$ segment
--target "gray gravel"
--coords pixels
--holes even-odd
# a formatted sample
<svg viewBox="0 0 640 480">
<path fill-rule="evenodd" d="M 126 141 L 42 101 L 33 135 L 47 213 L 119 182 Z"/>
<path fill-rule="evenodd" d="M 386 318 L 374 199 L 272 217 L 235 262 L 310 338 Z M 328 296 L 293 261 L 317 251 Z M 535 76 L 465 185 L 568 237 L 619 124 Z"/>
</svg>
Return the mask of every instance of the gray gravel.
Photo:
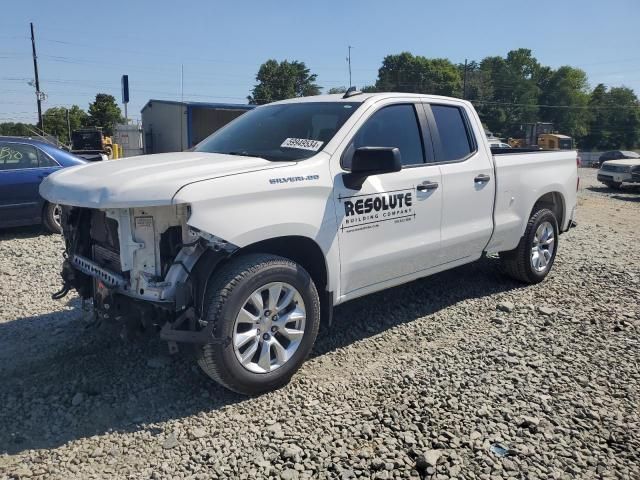
<svg viewBox="0 0 640 480">
<path fill-rule="evenodd" d="M 49 296 L 57 287 L 62 244 L 59 237 L 41 234 L 37 228 L 0 231 L 0 454 L 0 478 L 340 478 L 531 478 L 640 478 L 640 251 L 637 238 L 640 227 L 640 188 L 615 192 L 598 186 L 592 169 L 583 169 L 579 227 L 560 238 L 559 253 L 552 275 L 540 285 L 525 287 L 500 277 L 496 259 L 492 258 L 338 307 L 333 329 L 322 333 L 312 356 L 286 388 L 251 400 L 232 394 L 208 381 L 187 355 L 168 357 L 165 345 L 155 339 L 124 342 L 114 334 L 86 322 L 77 298 L 70 296 L 56 303 Z"/>
</svg>

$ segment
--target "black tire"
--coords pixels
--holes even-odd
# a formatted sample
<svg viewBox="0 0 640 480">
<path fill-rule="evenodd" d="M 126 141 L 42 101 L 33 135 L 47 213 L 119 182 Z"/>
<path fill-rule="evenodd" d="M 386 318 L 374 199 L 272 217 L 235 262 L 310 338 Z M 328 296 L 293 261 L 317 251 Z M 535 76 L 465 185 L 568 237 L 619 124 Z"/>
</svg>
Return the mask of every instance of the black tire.
<svg viewBox="0 0 640 480">
<path fill-rule="evenodd" d="M 541 282 L 549 273 L 553 265 L 557 251 L 558 245 L 558 223 L 555 215 L 551 210 L 536 206 L 528 222 L 523 235 L 517 247 L 513 250 L 504 252 L 500 252 L 500 256 L 504 273 L 513 278 L 524 283 L 533 284 Z M 554 238 L 554 248 L 550 259 L 544 271 L 540 272 L 533 267 L 531 259 L 531 250 L 534 243 L 534 239 L 537 229 L 542 223 L 548 221 L 553 228 Z"/>
<path fill-rule="evenodd" d="M 602 182 L 608 187 L 617 190 L 621 188 L 622 183 L 620 182 Z"/>
<path fill-rule="evenodd" d="M 228 389 L 246 395 L 256 395 L 277 389 L 288 383 L 292 375 L 298 370 L 313 347 L 320 323 L 320 301 L 314 282 L 304 268 L 289 259 L 269 254 L 247 254 L 231 261 L 211 278 L 204 298 L 205 320 L 214 323 L 213 338 L 219 341 L 202 346 L 198 352 L 198 363 L 207 375 Z M 248 298 L 254 291 L 272 282 L 286 282 L 298 291 L 304 303 L 306 314 L 304 333 L 299 345 L 289 360 L 273 371 L 266 373 L 253 373 L 243 366 L 235 354 L 232 338 L 236 316 Z"/>
<path fill-rule="evenodd" d="M 60 206 L 56 204 L 47 203 L 44 205 L 42 219 L 44 227 L 50 232 L 60 234 L 62 233 L 62 229 L 59 218 L 60 213 L 59 212 Z"/>
</svg>

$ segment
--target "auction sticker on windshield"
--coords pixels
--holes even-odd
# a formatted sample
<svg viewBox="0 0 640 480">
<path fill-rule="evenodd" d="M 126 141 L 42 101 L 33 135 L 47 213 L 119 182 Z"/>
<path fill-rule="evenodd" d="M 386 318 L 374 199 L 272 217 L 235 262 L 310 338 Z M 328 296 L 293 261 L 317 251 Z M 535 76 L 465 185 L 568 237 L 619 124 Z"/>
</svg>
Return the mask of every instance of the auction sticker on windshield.
<svg viewBox="0 0 640 480">
<path fill-rule="evenodd" d="M 281 143 L 281 148 L 288 148 L 301 149 L 313 151 L 317 151 L 320 149 L 324 142 L 316 140 L 308 139 L 290 138 L 286 138 L 282 144 Z"/>
</svg>

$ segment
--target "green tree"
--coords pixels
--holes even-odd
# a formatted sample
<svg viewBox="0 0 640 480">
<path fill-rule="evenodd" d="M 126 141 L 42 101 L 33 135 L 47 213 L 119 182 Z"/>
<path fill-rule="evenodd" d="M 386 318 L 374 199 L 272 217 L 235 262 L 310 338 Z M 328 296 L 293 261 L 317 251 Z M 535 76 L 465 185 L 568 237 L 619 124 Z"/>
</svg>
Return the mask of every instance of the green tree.
<svg viewBox="0 0 640 480">
<path fill-rule="evenodd" d="M 250 104 L 264 104 L 280 100 L 297 97 L 319 95 L 321 88 L 315 82 L 317 75 L 310 73 L 304 62 L 294 61 L 290 62 L 286 60 L 279 62 L 272 58 L 261 65 L 256 76 L 257 83 L 254 87 L 251 94 L 247 97 Z"/>
<path fill-rule="evenodd" d="M 88 123 L 90 126 L 101 127 L 105 135 L 113 135 L 113 130 L 115 125 L 123 122 L 122 112 L 117 104 L 114 96 L 102 93 L 97 93 L 94 103 L 90 103 L 88 111 L 89 115 Z"/>
<path fill-rule="evenodd" d="M 608 91 L 606 106 L 608 109 L 607 114 L 609 134 L 609 148 L 625 148 L 629 149 L 637 147 L 640 142 L 640 104 L 637 97 L 632 89 L 625 87 L 613 87 Z"/>
<path fill-rule="evenodd" d="M 364 93 L 374 93 L 378 91 L 375 86 L 376 85 L 366 85 L 359 89 L 358 90 Z M 347 89 L 347 87 L 342 86 L 340 87 L 334 87 L 329 90 L 328 93 L 329 94 L 346 93 Z"/>
<path fill-rule="evenodd" d="M 491 91 L 491 98 L 483 101 L 479 110 L 481 117 L 487 124 L 490 130 L 500 133 L 505 136 L 514 136 L 520 134 L 521 124 L 540 121 L 539 113 L 537 105 L 542 91 L 541 87 L 549 73 L 549 69 L 541 66 L 528 49 L 519 49 L 508 52 L 505 58 L 497 56 L 484 58 L 480 64 L 480 70 L 488 89 Z"/>
<path fill-rule="evenodd" d="M 554 123 L 554 130 L 581 140 L 587 133 L 589 118 L 589 112 L 587 108 L 589 103 L 589 87 L 586 73 L 582 70 L 568 66 L 564 66 L 550 73 L 543 83 L 540 104 L 553 106 L 548 108 L 540 107 L 541 114 L 545 120 Z"/>
<path fill-rule="evenodd" d="M 445 95 L 454 95 L 459 93 L 461 88 L 461 75 L 456 66 L 446 59 L 431 59 L 421 56 L 415 56 L 408 52 L 386 56 L 378 72 L 378 78 L 376 84 L 377 91 L 389 91 L 436 94 Z"/>
<path fill-rule="evenodd" d="M 36 127 L 35 125 L 17 122 L 4 122 L 0 124 L 0 135 L 5 136 L 29 136 L 33 135 L 33 132 Z"/>
<path fill-rule="evenodd" d="M 596 149 L 594 150 L 606 149 L 608 144 L 608 139 L 610 135 L 608 127 L 608 122 L 606 106 L 607 102 L 607 87 L 603 84 L 598 84 L 591 93 L 588 100 L 589 112 L 589 119 L 587 128 L 588 132 L 583 138 L 581 142 L 581 147 L 588 150 Z"/>
<path fill-rule="evenodd" d="M 74 105 L 68 109 L 64 107 L 55 107 L 47 109 L 43 114 L 44 122 L 44 128 L 46 132 L 56 136 L 60 142 L 69 143 L 69 126 L 71 131 L 87 126 L 89 118 L 88 114 L 77 105 Z M 67 112 L 68 110 L 69 122 L 67 122 Z"/>
<path fill-rule="evenodd" d="M 466 66 L 466 73 L 465 70 L 465 64 L 458 64 L 457 69 L 459 70 L 463 85 L 461 89 L 460 96 L 471 101 L 475 101 L 479 103 L 492 100 L 493 96 L 493 90 L 489 79 L 480 68 L 480 64 L 475 61 L 471 61 Z"/>
<path fill-rule="evenodd" d="M 592 92 L 589 99 L 590 115 L 587 135 L 583 138 L 582 147 L 586 149 L 605 150 L 625 148 L 629 149 L 637 147 L 640 143 L 640 104 L 633 90 L 625 87 L 615 87 L 608 90 L 603 84 L 598 84 Z"/>
</svg>

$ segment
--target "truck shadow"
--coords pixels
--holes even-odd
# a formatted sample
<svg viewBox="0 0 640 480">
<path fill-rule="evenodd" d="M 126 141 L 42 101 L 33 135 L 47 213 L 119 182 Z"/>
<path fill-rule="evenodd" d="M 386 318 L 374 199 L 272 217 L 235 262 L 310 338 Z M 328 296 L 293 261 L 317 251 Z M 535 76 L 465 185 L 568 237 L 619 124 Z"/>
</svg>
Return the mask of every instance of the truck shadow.
<svg viewBox="0 0 640 480">
<path fill-rule="evenodd" d="M 0 241 L 17 239 L 28 238 L 35 238 L 40 236 L 44 236 L 53 235 L 47 231 L 40 225 L 30 225 L 32 226 L 14 227 L 10 227 L 0 228 Z"/>
<path fill-rule="evenodd" d="M 609 194 L 611 198 L 614 198 L 619 200 L 636 202 L 640 201 L 640 185 L 628 185 L 624 184 L 618 189 L 614 189 L 603 185 L 599 186 L 594 185 L 586 187 L 589 190 L 596 193 Z"/>
<path fill-rule="evenodd" d="M 176 428 L 164 423 L 242 402 L 248 399 L 228 391 L 209 380 L 199 369 L 189 355 L 166 356 L 166 344 L 156 339 L 124 342 L 114 334 L 84 323 L 79 307 L 68 310 L 18 319 L 0 325 L 0 453 L 16 454 L 27 450 L 58 447 L 74 440 L 116 431 L 124 432 L 145 431 L 161 440 L 166 430 Z M 311 356 L 319 356 L 400 325 L 444 309 L 465 299 L 482 297 L 518 288 L 518 284 L 500 276 L 494 259 L 484 259 L 478 262 L 350 302 L 337 308 L 332 328 L 322 330 Z"/>
<path fill-rule="evenodd" d="M 435 313 L 466 299 L 486 297 L 498 293 L 523 288 L 523 285 L 507 278 L 499 270 L 499 260 L 495 258 L 484 258 L 479 261 L 374 294 L 351 301 L 336 307 L 333 323 L 330 329 L 323 326 L 311 356 L 318 356 L 380 333 L 394 327 Z"/>
</svg>

